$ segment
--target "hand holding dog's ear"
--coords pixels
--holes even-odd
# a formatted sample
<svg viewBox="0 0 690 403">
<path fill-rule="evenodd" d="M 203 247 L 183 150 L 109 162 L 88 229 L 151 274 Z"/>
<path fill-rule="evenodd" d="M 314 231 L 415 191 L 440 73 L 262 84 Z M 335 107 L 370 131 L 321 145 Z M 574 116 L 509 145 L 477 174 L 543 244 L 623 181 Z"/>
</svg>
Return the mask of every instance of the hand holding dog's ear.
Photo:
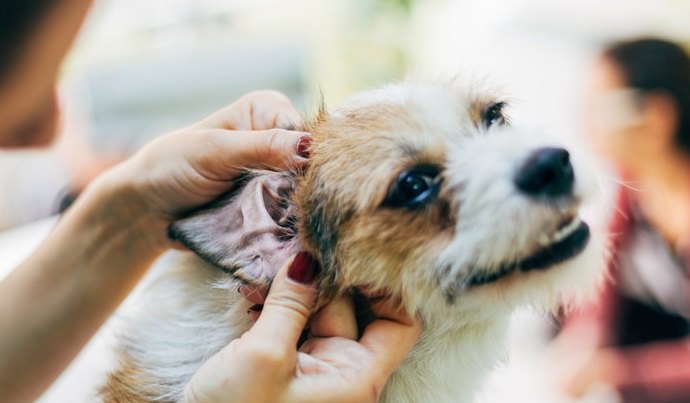
<svg viewBox="0 0 690 403">
<path fill-rule="evenodd" d="M 289 129 L 301 126 L 302 122 L 301 117 L 287 97 L 276 91 L 265 90 L 249 93 L 231 105 L 213 114 L 196 124 L 196 127 L 209 129 L 218 128 L 229 130 L 266 130 L 274 128 Z"/>
<path fill-rule="evenodd" d="M 13 330 L 0 338 L 0 387 L 5 401 L 34 400 L 68 364 L 141 278 L 156 257 L 172 244 L 166 235 L 170 222 L 183 212 L 211 201 L 229 188 L 243 169 L 254 167 L 280 169 L 307 162 L 300 154 L 309 138 L 307 134 L 273 127 L 299 124 L 296 111 L 284 97 L 264 92 L 246 97 L 200 123 L 159 138 L 132 157 L 92 182 L 60 221 L 45 242 L 10 276 L 1 282 L 2 305 L 8 307 L 0 313 L 0 328 Z"/>
<path fill-rule="evenodd" d="M 129 210 L 153 213 L 168 221 L 188 210 L 209 202 L 231 187 L 232 181 L 247 168 L 282 170 L 303 164 L 307 161 L 305 151 L 310 141 L 310 134 L 284 129 L 300 123 L 298 113 L 286 98 L 278 93 L 264 91 L 248 95 L 233 104 L 192 126 L 163 136 L 153 141 L 130 159 L 114 169 L 106 175 L 107 180 L 116 187 Z"/>
<path fill-rule="evenodd" d="M 186 403 L 217 402 L 321 402 L 325 401 L 348 402 L 376 402 L 387 380 L 412 348 L 421 334 L 421 323 L 403 313 L 389 301 L 376 302 L 371 308 L 378 318 L 367 327 L 361 339 L 357 341 L 357 332 L 352 301 L 346 298 L 331 303 L 312 317 L 316 302 L 316 264 L 307 254 L 300 253 L 281 269 L 274 280 L 260 316 L 255 325 L 240 338 L 236 339 L 205 363 L 196 373 L 186 388 L 185 399 Z M 311 334 L 298 350 L 297 343 L 311 316 Z"/>
</svg>

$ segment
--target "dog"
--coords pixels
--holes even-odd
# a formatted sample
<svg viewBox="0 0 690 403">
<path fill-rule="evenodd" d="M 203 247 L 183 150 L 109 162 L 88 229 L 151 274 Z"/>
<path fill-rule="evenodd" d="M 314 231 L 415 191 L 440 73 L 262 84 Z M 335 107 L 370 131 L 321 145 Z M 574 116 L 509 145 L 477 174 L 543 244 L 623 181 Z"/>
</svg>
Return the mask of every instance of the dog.
<svg viewBox="0 0 690 403">
<path fill-rule="evenodd" d="M 423 320 L 424 330 L 420 341 L 387 383 L 380 400 L 384 402 L 471 402 L 487 372 L 501 359 L 510 313 L 524 304 L 550 310 L 584 297 L 601 278 L 605 251 L 603 235 L 580 218 L 579 208 L 586 201 L 596 198 L 596 181 L 585 160 L 564 147 L 560 139 L 513 125 L 507 117 L 509 102 L 495 91 L 476 85 L 404 82 L 361 93 L 330 113 L 323 108 L 305 128 L 314 135 L 309 166 L 301 172 L 250 171 L 227 195 L 171 225 L 170 234 L 194 252 L 166 256 L 168 269 L 151 287 L 139 312 L 120 339 L 118 367 L 110 374 L 100 393 L 104 402 L 179 401 L 190 378 L 203 362 L 252 326 L 246 312 L 250 305 L 236 290 L 242 283 L 265 287 L 289 256 L 304 249 L 321 263 L 320 302 L 360 288 L 380 290 L 399 299 L 403 307 Z"/>
</svg>

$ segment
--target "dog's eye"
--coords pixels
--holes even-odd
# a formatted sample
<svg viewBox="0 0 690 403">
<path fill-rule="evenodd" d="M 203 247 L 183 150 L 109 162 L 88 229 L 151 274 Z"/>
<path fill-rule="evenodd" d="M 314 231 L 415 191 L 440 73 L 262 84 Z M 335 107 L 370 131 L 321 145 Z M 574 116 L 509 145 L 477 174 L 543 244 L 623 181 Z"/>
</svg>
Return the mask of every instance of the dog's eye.
<svg viewBox="0 0 690 403">
<path fill-rule="evenodd" d="M 440 175 L 440 170 L 437 166 L 431 165 L 421 165 L 412 168 L 401 173 L 391 187 L 388 195 L 383 205 L 387 207 L 417 208 L 432 202 L 438 195 L 441 180 Z"/>
<path fill-rule="evenodd" d="M 506 118 L 503 112 L 504 107 L 506 106 L 506 102 L 499 102 L 490 105 L 484 110 L 483 114 L 482 119 L 484 123 L 487 128 L 492 126 L 496 124 L 506 124 Z"/>
</svg>

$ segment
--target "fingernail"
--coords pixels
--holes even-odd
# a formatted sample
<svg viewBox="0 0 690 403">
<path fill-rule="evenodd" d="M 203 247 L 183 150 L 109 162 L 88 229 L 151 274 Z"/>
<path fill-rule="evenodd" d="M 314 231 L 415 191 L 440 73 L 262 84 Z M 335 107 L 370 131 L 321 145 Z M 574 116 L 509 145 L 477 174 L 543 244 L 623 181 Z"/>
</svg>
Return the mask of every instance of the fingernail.
<svg viewBox="0 0 690 403">
<path fill-rule="evenodd" d="M 294 281 L 304 284 L 312 283 L 316 277 L 318 272 L 318 264 L 308 252 L 300 252 L 295 257 L 288 270 L 288 277 Z"/>
<path fill-rule="evenodd" d="M 310 158 L 310 148 L 312 141 L 312 137 L 310 136 L 304 136 L 302 137 L 301 137 L 297 145 L 297 153 L 300 157 L 305 158 Z"/>
</svg>

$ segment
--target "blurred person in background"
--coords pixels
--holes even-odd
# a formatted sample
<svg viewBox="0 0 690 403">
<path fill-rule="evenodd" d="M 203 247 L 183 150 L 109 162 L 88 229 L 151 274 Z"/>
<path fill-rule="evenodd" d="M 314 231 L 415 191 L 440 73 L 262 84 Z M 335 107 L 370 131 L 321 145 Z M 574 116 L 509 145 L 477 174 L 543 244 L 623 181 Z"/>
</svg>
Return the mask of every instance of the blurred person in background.
<svg viewBox="0 0 690 403">
<path fill-rule="evenodd" d="M 167 226 L 184 212 L 204 204 L 227 191 L 244 167 L 285 167 L 290 164 L 305 165 L 308 161 L 309 133 L 277 129 L 298 123 L 299 115 L 286 97 L 268 90 L 245 97 L 201 122 L 161 137 L 90 184 L 35 252 L 0 283 L 0 387 L 3 402 L 33 401 L 58 376 L 136 284 L 154 260 L 173 245 L 167 238 Z M 341 319 L 354 316 L 351 301 L 340 300 L 324 308 L 310 323 L 322 330 L 311 341 L 312 353 L 298 352 L 296 344 L 316 302 L 318 265 L 311 257 L 302 252 L 285 264 L 274 280 L 261 313 L 252 329 L 207 361 L 187 385 L 186 402 L 241 401 L 265 402 L 294 401 L 376 401 L 387 379 L 403 359 L 421 334 L 421 325 L 387 301 L 372 305 L 377 318 L 357 340 L 355 322 Z M 5 150 L 48 145 L 54 140 L 58 113 L 54 88 L 60 66 L 90 6 L 91 0 L 3 0 L 0 4 L 0 147 Z"/>
<path fill-rule="evenodd" d="M 690 402 L 690 60 L 682 48 L 673 43 L 656 39 L 641 39 L 614 44 L 604 51 L 594 66 L 588 98 L 588 119 L 591 142 L 596 151 L 615 165 L 622 179 L 610 228 L 612 236 L 611 280 L 607 283 L 593 306 L 568 318 L 556 342 L 556 351 L 570 357 L 568 366 L 560 361 L 562 385 L 570 395 L 579 396 L 595 385 L 604 384 L 616 388 L 623 402 Z"/>
</svg>

